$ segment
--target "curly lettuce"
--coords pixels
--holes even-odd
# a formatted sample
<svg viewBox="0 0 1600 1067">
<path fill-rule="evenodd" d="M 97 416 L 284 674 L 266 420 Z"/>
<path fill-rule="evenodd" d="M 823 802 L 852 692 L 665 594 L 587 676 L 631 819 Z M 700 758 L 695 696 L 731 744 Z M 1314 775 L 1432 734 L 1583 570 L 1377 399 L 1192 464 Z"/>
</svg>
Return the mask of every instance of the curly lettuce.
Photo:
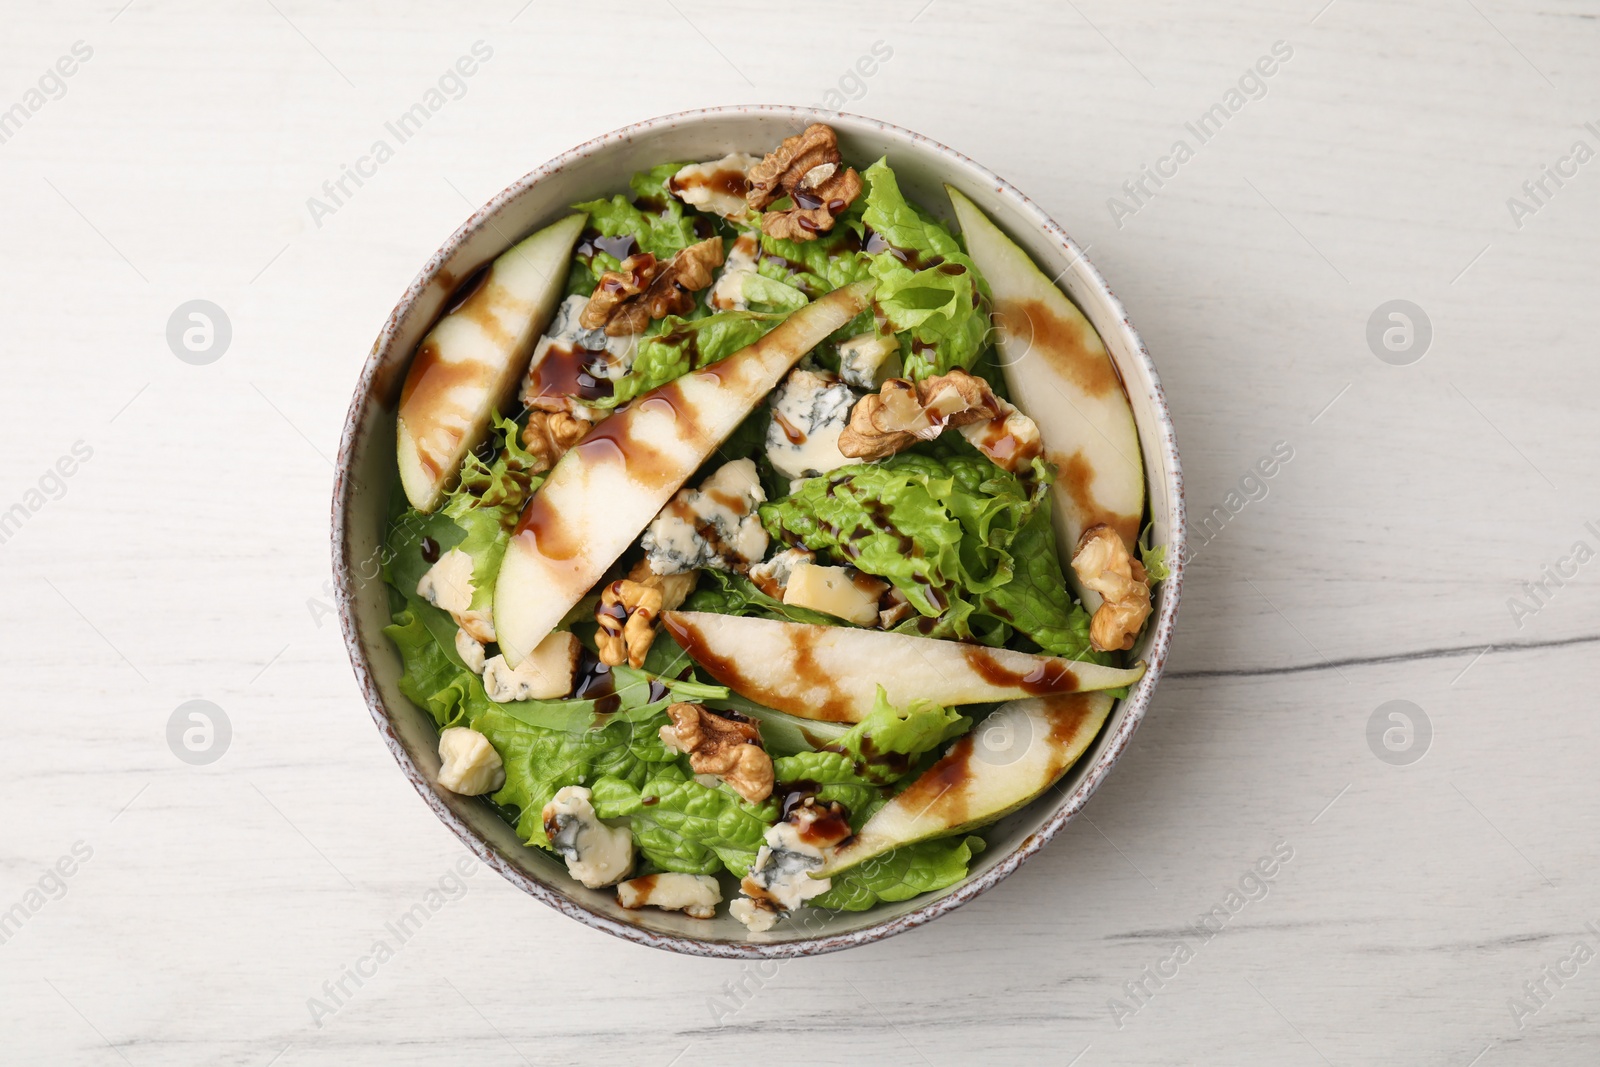
<svg viewBox="0 0 1600 1067">
<path fill-rule="evenodd" d="M 874 708 L 862 721 L 818 749 L 774 758 L 774 779 L 793 788 L 802 785 L 823 803 L 838 802 L 848 810 L 852 827 L 857 830 L 890 797 L 890 787 L 912 776 L 932 753 L 970 728 L 971 720 L 958 712 L 919 699 L 902 709 L 891 704 L 880 686 Z"/>
<path fill-rule="evenodd" d="M 983 350 L 988 336 L 991 291 L 975 265 L 961 250 L 957 240 L 940 224 L 905 199 L 887 162 L 882 158 L 867 169 L 865 223 L 890 249 L 872 255 L 868 272 L 877 281 L 876 300 L 878 312 L 901 339 L 906 376 L 917 380 L 959 368 L 970 370 Z"/>
<path fill-rule="evenodd" d="M 791 495 L 760 508 L 763 523 L 774 540 L 796 543 L 889 581 L 919 613 L 895 628 L 901 632 L 1002 645 L 1018 632 L 1046 651 L 1073 658 L 1093 658 L 1088 639 L 1088 616 L 1067 591 L 1049 518 L 1050 468 L 1037 461 L 1026 481 L 997 467 L 979 454 L 954 451 L 942 457 L 906 452 L 878 463 L 847 466 L 801 484 Z"/>
<path fill-rule="evenodd" d="M 984 848 L 984 840 L 976 835 L 925 841 L 899 848 L 832 876 L 830 890 L 808 902 L 815 907 L 852 911 L 866 910 L 881 902 L 901 901 L 955 884 L 966 876 L 971 859 Z"/>
<path fill-rule="evenodd" d="M 607 409 L 620 405 L 692 371 L 719 361 L 760 339 L 782 322 L 785 314 L 753 311 L 724 311 L 694 319 L 670 315 L 654 323 L 640 340 L 629 372 L 614 382 L 612 396 L 583 401 L 590 406 Z"/>
<path fill-rule="evenodd" d="M 767 829 L 777 818 L 777 803 L 771 799 L 754 806 L 726 789 L 701 784 L 675 764 L 662 768 L 642 784 L 610 776 L 601 778 L 592 785 L 592 802 L 600 818 L 628 818 L 641 854 L 647 862 L 662 870 L 711 875 L 724 868 L 741 878 L 753 865 Z"/>
<path fill-rule="evenodd" d="M 668 183 L 683 163 L 666 163 L 634 174 L 629 182 L 630 196 L 621 194 L 573 205 L 575 210 L 589 214 L 588 230 L 573 260 L 567 283 L 567 294 L 590 294 L 602 272 L 619 269 L 620 258 L 615 251 L 630 247 L 627 241 L 612 242 L 592 240 L 596 236 L 607 239 L 632 238 L 631 250 L 652 253 L 659 259 L 667 259 L 699 240 L 693 212 L 669 192 Z"/>
</svg>

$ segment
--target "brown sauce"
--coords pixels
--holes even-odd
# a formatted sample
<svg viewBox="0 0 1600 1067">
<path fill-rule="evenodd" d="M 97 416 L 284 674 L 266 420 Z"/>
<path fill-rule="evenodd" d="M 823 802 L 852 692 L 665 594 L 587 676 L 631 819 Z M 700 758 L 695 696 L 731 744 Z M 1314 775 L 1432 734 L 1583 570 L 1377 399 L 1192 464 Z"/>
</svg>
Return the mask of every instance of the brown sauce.
<svg viewBox="0 0 1600 1067">
<path fill-rule="evenodd" d="M 610 359 L 608 353 L 592 351 L 565 343 L 553 343 L 548 348 L 544 357 L 533 371 L 524 395 L 529 398 L 573 396 L 585 401 L 611 397 L 614 393 L 614 384 L 610 380 L 593 373 L 593 364 Z"/>
<path fill-rule="evenodd" d="M 1081 449 L 1067 458 L 1058 453 L 1050 453 L 1046 456 L 1057 468 L 1057 484 L 1066 492 L 1078 511 L 1084 529 L 1102 523 L 1109 525 L 1130 546 L 1136 542 L 1139 531 L 1139 516 L 1126 516 L 1114 512 L 1098 501 L 1093 492 L 1095 471 Z M 1071 552 L 1077 546 L 1061 546 L 1066 551 Z"/>
<path fill-rule="evenodd" d="M 608 715 L 620 709 L 621 700 L 616 691 L 616 681 L 611 669 L 586 648 L 581 650 L 575 677 L 576 681 L 572 694 L 572 699 L 594 701 L 596 715 Z"/>
<path fill-rule="evenodd" d="M 541 492 L 534 495 L 529 501 L 512 535 L 513 540 L 524 538 L 531 539 L 531 548 L 538 555 L 550 560 L 565 561 L 574 559 L 583 548 L 582 530 L 567 522 L 550 507 L 547 494 Z"/>
<path fill-rule="evenodd" d="M 418 350 L 402 389 L 399 412 L 417 444 L 419 461 L 432 480 L 442 475 L 441 463 L 448 461 L 459 436 L 458 431 L 439 425 L 432 417 L 446 402 L 447 395 L 458 386 L 478 381 L 484 369 L 478 362 L 445 362 L 440 356 L 436 342 L 427 339 Z M 440 436 L 448 438 L 448 442 L 439 440 Z"/>
<path fill-rule="evenodd" d="M 797 835 L 802 842 L 821 848 L 833 846 L 851 836 L 848 814 L 844 807 L 836 801 L 809 819 L 796 819 Z M 813 810 L 819 809 L 822 805 L 814 805 Z"/>
<path fill-rule="evenodd" d="M 627 234 L 611 237 L 606 237 L 594 231 L 583 236 L 574 253 L 579 258 L 591 261 L 596 253 L 605 253 L 620 261 L 625 259 L 638 248 L 632 235 Z"/>
<path fill-rule="evenodd" d="M 1027 341 L 1029 353 L 1037 353 L 1091 396 L 1100 396 L 1122 388 L 1108 353 L 1091 350 L 1084 345 L 1085 333 L 1075 324 L 1064 321 L 1040 300 L 997 302 L 995 315 L 1006 336 Z"/>
<path fill-rule="evenodd" d="M 492 261 L 479 267 L 473 272 L 459 285 L 454 285 L 454 281 L 447 272 L 441 272 L 440 278 L 445 285 L 454 287 L 447 300 L 441 313 L 441 318 L 452 313 L 478 292 L 487 280 L 493 264 Z"/>
<path fill-rule="evenodd" d="M 514 321 L 523 317 L 523 306 L 506 287 L 498 285 L 483 285 L 463 301 L 453 314 L 475 323 L 483 333 L 498 348 L 509 351 L 517 339 L 506 327 L 500 316 L 503 311 Z"/>
<path fill-rule="evenodd" d="M 1093 699 L 1092 694 L 1071 694 L 1045 698 L 1044 714 L 1052 721 L 1047 743 L 1057 751 L 1076 735 L 1090 712 Z"/>
<path fill-rule="evenodd" d="M 822 788 L 821 784 L 813 780 L 802 779 L 793 781 L 776 783 L 771 795 L 780 798 L 780 819 L 787 821 L 793 811 L 802 806 L 805 801 L 815 796 Z"/>
<path fill-rule="evenodd" d="M 420 543 L 420 552 L 423 559 L 430 564 L 437 562 L 440 556 L 440 547 L 436 540 L 430 537 L 424 537 Z"/>
<path fill-rule="evenodd" d="M 668 189 L 675 194 L 680 196 L 687 190 L 704 188 L 716 193 L 743 199 L 751 186 L 744 172 L 733 168 L 722 168 L 708 175 L 692 174 L 685 180 L 675 175 L 668 182 Z"/>
<path fill-rule="evenodd" d="M 780 428 L 789 442 L 796 446 L 804 444 L 807 440 L 807 435 L 797 427 L 779 411 L 775 410 L 772 413 L 772 419 Z"/>
<path fill-rule="evenodd" d="M 951 750 L 896 797 L 894 802 L 905 810 L 917 813 L 919 819 L 931 815 L 943 825 L 953 829 L 968 823 L 969 797 L 965 788 L 973 776 L 974 735 L 969 734 L 956 743 Z"/>
<path fill-rule="evenodd" d="M 970 668 L 987 682 L 999 688 L 1016 689 L 1031 695 L 1040 695 L 1072 692 L 1078 689 L 1078 679 L 1072 665 L 1066 661 L 1052 658 L 1041 658 L 1025 662 L 1025 669 L 1018 669 L 1004 664 L 995 650 L 971 645 L 963 647 L 963 653 Z"/>
</svg>

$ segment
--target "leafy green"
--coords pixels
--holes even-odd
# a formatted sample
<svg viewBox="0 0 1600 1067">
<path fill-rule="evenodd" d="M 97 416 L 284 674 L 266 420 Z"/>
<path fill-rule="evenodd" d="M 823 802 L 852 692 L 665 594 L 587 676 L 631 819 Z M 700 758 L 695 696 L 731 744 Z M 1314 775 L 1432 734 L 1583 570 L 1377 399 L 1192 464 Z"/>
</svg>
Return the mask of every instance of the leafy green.
<svg viewBox="0 0 1600 1067">
<path fill-rule="evenodd" d="M 745 276 L 742 281 L 740 295 L 751 310 L 763 312 L 787 313 L 798 309 L 808 303 L 810 298 L 800 289 L 786 281 L 767 276 L 758 272 Z"/>
<path fill-rule="evenodd" d="M 1166 546 L 1152 546 L 1149 541 L 1152 527 L 1147 525 L 1140 538 L 1138 546 L 1142 563 L 1152 584 L 1165 580 L 1170 577 L 1170 568 L 1165 564 Z"/>
<path fill-rule="evenodd" d="M 639 251 L 652 253 L 659 259 L 668 259 L 699 239 L 695 231 L 693 214 L 668 190 L 667 183 L 683 164 L 667 163 L 633 174 L 629 184 L 631 197 L 620 194 L 574 205 L 574 209 L 588 213 L 590 229 L 605 237 L 632 236 Z M 619 259 L 597 248 L 586 266 L 595 279 L 605 271 L 618 269 Z"/>
<path fill-rule="evenodd" d="M 538 729 L 583 732 L 602 724 L 599 706 L 595 699 L 532 700 L 498 703 L 489 700 L 480 678 L 465 668 L 454 649 L 455 624 L 446 613 L 413 596 L 408 598 L 384 632 L 400 649 L 405 667 L 399 684 L 408 697 L 431 713 L 441 728 L 451 725 L 474 725 L 483 713 L 492 709 Z M 620 666 L 611 668 L 616 706 L 605 714 L 604 723 L 644 721 L 676 700 L 702 702 L 723 700 L 731 696 L 725 687 L 667 677 Z"/>
<path fill-rule="evenodd" d="M 1017 631 L 1048 652 L 1076 658 L 1094 658 L 1087 636 L 1087 616 L 1066 589 L 1049 519 L 1049 467 L 1037 461 L 1026 480 L 1002 470 L 974 451 L 961 452 L 951 448 L 943 457 L 907 452 L 877 463 L 847 466 L 801 484 L 789 497 L 761 506 L 761 518 L 773 539 L 797 543 L 890 581 L 919 613 L 896 627 L 899 632 L 1003 644 Z"/>
<path fill-rule="evenodd" d="M 492 796 L 495 803 L 518 809 L 517 830 L 528 843 L 543 847 L 550 845 L 542 824 L 542 809 L 563 786 L 589 784 L 605 776 L 642 786 L 662 768 L 676 763 L 680 756 L 667 751 L 659 737 L 659 727 L 670 722 L 664 711 L 633 721 L 620 717 L 599 728 L 575 732 L 537 727 L 516 717 L 505 706 L 491 705 L 470 722 L 473 728 L 484 734 L 502 758 L 507 776 L 503 788 Z"/>
<path fill-rule="evenodd" d="M 821 803 L 838 802 L 849 811 L 852 828 L 856 830 L 888 799 L 890 786 L 911 776 L 919 767 L 918 757 L 926 756 L 971 727 L 971 720 L 952 710 L 919 700 L 901 710 L 890 704 L 881 686 L 873 709 L 863 720 L 820 749 L 774 758 L 774 772 L 777 783 L 816 785 L 815 795 Z"/>
<path fill-rule="evenodd" d="M 832 876 L 830 890 L 809 902 L 812 906 L 853 911 L 865 910 L 879 903 L 905 900 L 923 893 L 948 887 L 965 877 L 972 857 L 984 848 L 983 838 L 968 836 L 932 840 L 901 847 Z"/>
<path fill-rule="evenodd" d="M 961 254 L 960 245 L 945 227 L 907 200 L 900 190 L 897 179 L 885 158 L 881 158 L 866 170 L 863 176 L 866 184 L 866 207 L 863 218 L 866 225 L 892 247 L 905 253 L 912 253 L 924 260 L 947 257 Z"/>
<path fill-rule="evenodd" d="M 771 799 L 752 806 L 730 790 L 701 784 L 675 765 L 664 768 L 641 784 L 615 778 L 603 778 L 592 785 L 593 803 L 600 818 L 629 818 L 644 859 L 664 870 L 709 875 L 725 868 L 741 878 L 755 861 L 766 830 L 777 817 L 777 803 Z"/>
<path fill-rule="evenodd" d="M 762 255 L 757 269 L 763 276 L 784 282 L 815 298 L 847 284 L 867 278 L 870 257 L 861 250 L 859 218 L 853 228 L 842 218 L 832 231 L 811 241 L 799 242 L 763 234 L 760 239 Z"/>
<path fill-rule="evenodd" d="M 411 701 L 430 713 L 440 729 L 461 724 L 468 695 L 460 677 L 469 674 L 455 655 L 453 645 L 447 645 L 437 639 L 425 620 L 426 612 L 431 611 L 444 617 L 453 632 L 454 624 L 443 612 L 413 597 L 405 608 L 395 614 L 393 623 L 383 631 L 396 644 L 405 667 L 397 686 Z"/>
<path fill-rule="evenodd" d="M 916 379 L 972 366 L 985 346 L 989 323 L 989 288 L 974 264 L 961 250 L 955 238 L 939 223 L 906 200 L 891 169 L 883 158 L 867 169 L 865 223 L 892 248 L 872 256 L 868 273 L 877 280 L 876 301 L 879 312 L 901 338 L 906 376 Z"/>
<path fill-rule="evenodd" d="M 840 738 L 826 746 L 829 750 L 841 752 L 853 759 L 857 774 L 877 784 L 890 785 L 910 774 L 913 758 L 934 750 L 946 742 L 966 732 L 972 720 L 951 709 L 923 700 L 914 700 L 904 708 L 897 708 L 889 702 L 884 690 L 880 685 L 873 710 Z"/>
<path fill-rule="evenodd" d="M 1028 518 L 1012 540 L 1009 551 L 1014 563 L 1011 580 L 988 591 L 983 597 L 987 612 L 1004 620 L 1046 651 L 1079 658 L 1104 658 L 1102 654 L 1081 655 L 1090 645 L 1088 612 L 1074 602 L 1064 586 L 1064 575 L 1060 565 L 1055 532 L 1048 507 L 1041 507 Z"/>
<path fill-rule="evenodd" d="M 783 314 L 748 311 L 724 311 L 694 319 L 670 315 L 654 323 L 640 341 L 629 373 L 614 382 L 613 396 L 584 401 L 588 405 L 604 409 L 617 406 L 690 372 L 721 360 L 760 339 L 783 321 Z"/>
<path fill-rule="evenodd" d="M 849 812 L 852 828 L 858 830 L 868 816 L 887 800 L 887 790 L 858 773 L 854 759 L 847 753 L 823 750 L 802 752 L 773 758 L 775 781 L 781 784 L 817 786 L 815 794 L 820 803 L 839 802 Z"/>
</svg>

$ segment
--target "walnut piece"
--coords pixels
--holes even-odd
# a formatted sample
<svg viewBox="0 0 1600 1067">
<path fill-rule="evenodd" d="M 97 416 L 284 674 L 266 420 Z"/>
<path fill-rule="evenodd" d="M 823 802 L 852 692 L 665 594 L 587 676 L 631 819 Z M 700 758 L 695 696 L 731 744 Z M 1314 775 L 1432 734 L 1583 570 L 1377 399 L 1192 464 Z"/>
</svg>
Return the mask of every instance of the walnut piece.
<svg viewBox="0 0 1600 1067">
<path fill-rule="evenodd" d="M 663 264 L 652 253 L 637 253 L 622 260 L 617 271 L 605 272 L 579 318 L 579 325 L 586 329 L 603 328 L 607 336 L 620 336 L 642 333 L 651 321 L 672 314 L 688 314 L 695 304 L 693 293 L 711 284 L 713 270 L 723 264 L 723 240 L 718 236 L 701 241 L 684 249 Z"/>
<path fill-rule="evenodd" d="M 531 473 L 537 474 L 549 471 L 563 455 L 583 438 L 594 424 L 564 411 L 551 411 L 535 409 L 530 411 L 528 421 L 522 432 L 523 445 L 534 457 Z"/>
<path fill-rule="evenodd" d="M 760 209 L 787 195 L 794 205 L 788 211 L 763 213 L 761 231 L 773 237 L 805 242 L 832 228 L 835 220 L 861 193 L 864 185 L 854 168 L 843 168 L 835 131 L 825 124 L 813 124 L 801 133 L 787 139 L 746 173 L 750 185 L 745 197 L 752 208 Z"/>
<path fill-rule="evenodd" d="M 698 704 L 679 702 L 666 709 L 673 725 L 661 727 L 662 740 L 670 748 L 688 753 L 692 770 L 697 774 L 709 774 L 721 778 L 747 801 L 755 805 L 770 796 L 774 782 L 774 772 L 771 758 L 762 747 L 759 731 L 755 724 L 719 715 Z"/>
<path fill-rule="evenodd" d="M 610 666 L 619 666 L 625 662 L 635 669 L 640 669 L 656 636 L 661 612 L 679 607 L 694 588 L 699 576 L 698 571 L 660 576 L 651 570 L 647 560 L 640 560 L 632 569 L 628 578 L 612 582 L 605 587 L 595 613 L 599 628 L 596 637 L 599 659 Z"/>
<path fill-rule="evenodd" d="M 669 611 L 679 608 L 696 586 L 699 576 L 698 570 L 669 574 L 659 574 L 654 571 L 647 559 L 640 559 L 630 570 L 628 579 L 662 591 L 663 598 L 662 611 Z"/>
<path fill-rule="evenodd" d="M 888 379 L 877 393 L 865 396 L 853 409 L 849 426 L 840 434 L 838 445 L 843 456 L 874 461 L 903 450 L 918 441 L 934 439 L 947 428 L 959 428 L 965 437 L 999 466 L 1012 473 L 1028 465 L 1043 449 L 1034 421 L 996 394 L 986 381 L 959 369 L 915 383 L 903 378 Z"/>
<path fill-rule="evenodd" d="M 610 582 L 603 591 L 595 613 L 599 628 L 595 637 L 600 660 L 611 666 L 619 666 L 625 662 L 636 669 L 641 668 L 656 631 L 656 621 L 662 609 L 663 595 L 660 589 L 626 579 Z"/>
<path fill-rule="evenodd" d="M 1104 601 L 1092 616 L 1090 632 L 1092 646 L 1099 651 L 1130 650 L 1151 611 L 1150 587 L 1147 572 L 1140 561 L 1132 557 L 1121 537 L 1107 524 L 1097 524 L 1084 531 L 1075 549 L 1071 564 L 1081 583 L 1102 597 Z"/>
</svg>

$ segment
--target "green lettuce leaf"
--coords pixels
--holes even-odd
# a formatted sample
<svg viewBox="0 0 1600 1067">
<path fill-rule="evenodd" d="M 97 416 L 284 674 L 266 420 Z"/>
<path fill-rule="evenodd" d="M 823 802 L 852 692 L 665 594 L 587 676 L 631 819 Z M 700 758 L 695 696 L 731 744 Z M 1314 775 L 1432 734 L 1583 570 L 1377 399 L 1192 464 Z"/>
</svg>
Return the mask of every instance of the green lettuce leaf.
<svg viewBox="0 0 1600 1067">
<path fill-rule="evenodd" d="M 574 209 L 589 214 L 589 230 L 608 237 L 632 236 L 638 251 L 652 253 L 659 259 L 669 259 L 678 252 L 698 241 L 693 213 L 667 189 L 667 182 L 683 164 L 667 163 L 633 174 L 629 184 L 631 196 L 618 195 L 574 205 Z M 577 256 L 595 280 L 603 272 L 617 269 L 620 264 L 618 257 L 597 248 L 587 260 Z"/>
<path fill-rule="evenodd" d="M 813 792 L 820 803 L 838 802 L 848 811 L 852 828 L 856 830 L 888 799 L 888 790 L 858 773 L 855 759 L 846 753 L 825 750 L 800 752 L 774 758 L 775 795 L 795 791 Z"/>
<path fill-rule="evenodd" d="M 612 777 L 599 779 L 592 788 L 594 809 L 601 818 L 629 818 L 640 852 L 648 862 L 664 870 L 710 875 L 724 868 L 741 878 L 754 862 L 767 829 L 777 818 L 777 802 L 771 799 L 752 806 L 730 790 L 702 785 L 676 766 L 666 768 L 640 784 Z"/>
<path fill-rule="evenodd" d="M 1035 511 L 1012 540 L 1009 550 L 1014 562 L 1011 581 L 988 590 L 983 597 L 984 612 L 1007 622 L 1047 652 L 1085 659 L 1084 652 L 1090 649 L 1090 614 L 1074 601 L 1065 586 L 1057 548 L 1056 535 L 1047 505 Z M 1103 657 L 1098 652 L 1088 658 Z"/>
<path fill-rule="evenodd" d="M 981 837 L 933 839 L 899 848 L 832 877 L 830 890 L 810 901 L 811 906 L 861 912 L 881 902 L 896 902 L 952 885 L 965 877 L 972 857 L 985 847 Z"/>
<path fill-rule="evenodd" d="M 761 519 L 774 540 L 797 544 L 890 581 L 912 604 L 920 616 L 901 623 L 896 631 L 1001 645 L 1018 631 L 1048 652 L 1075 658 L 1095 658 L 1087 640 L 1087 617 L 1066 588 L 1049 521 L 1049 467 L 1037 461 L 1027 480 L 1002 470 L 970 448 L 963 452 L 953 444 L 942 457 L 909 451 L 877 463 L 847 466 L 803 483 L 790 496 L 761 506 Z"/>
<path fill-rule="evenodd" d="M 899 781 L 910 773 L 915 758 L 938 748 L 946 742 L 966 732 L 973 721 L 958 712 L 924 700 L 914 700 L 906 708 L 897 708 L 889 702 L 884 690 L 880 685 L 873 710 L 840 738 L 826 746 L 829 750 L 843 753 L 853 760 L 856 773 L 870 782 L 885 785 Z"/>
<path fill-rule="evenodd" d="M 838 802 L 848 810 L 852 827 L 857 830 L 890 797 L 890 787 L 920 770 L 923 756 L 929 756 L 970 727 L 972 721 L 953 710 L 918 700 L 903 710 L 892 706 L 880 686 L 874 709 L 861 721 L 819 749 L 774 758 L 775 794 L 801 790 L 813 792 L 822 803 Z"/>
<path fill-rule="evenodd" d="M 542 810 L 560 788 L 570 785 L 588 785 L 606 776 L 641 786 L 663 768 L 676 763 L 680 757 L 667 751 L 659 736 L 659 728 L 671 722 L 664 711 L 633 721 L 621 717 L 599 728 L 579 732 L 542 728 L 523 721 L 501 706 L 492 705 L 471 721 L 472 727 L 485 735 L 505 764 L 506 784 L 491 797 L 496 804 L 518 809 L 517 830 L 526 842 L 541 847 L 550 846 L 542 824 Z"/>
<path fill-rule="evenodd" d="M 844 285 L 869 278 L 870 257 L 861 250 L 861 221 L 846 214 L 829 233 L 807 242 L 798 242 L 763 234 L 760 239 L 762 253 L 757 270 L 764 276 L 793 286 L 814 299 Z"/>
<path fill-rule="evenodd" d="M 807 295 L 790 284 L 757 273 L 745 278 L 742 284 L 742 296 L 749 307 L 757 312 L 786 313 L 796 310 L 809 302 Z"/>
<path fill-rule="evenodd" d="M 468 695 L 461 683 L 461 674 L 471 675 L 455 655 L 453 644 L 445 646 L 424 619 L 429 610 L 445 619 L 453 639 L 455 624 L 445 613 L 413 597 L 405 608 L 395 614 L 393 623 L 383 631 L 396 644 L 405 667 L 397 686 L 411 701 L 431 714 L 440 729 L 462 724 Z"/>
<path fill-rule="evenodd" d="M 872 256 L 868 272 L 878 283 L 875 298 L 879 313 L 901 338 L 906 375 L 916 380 L 958 368 L 969 369 L 976 363 L 988 336 L 990 291 L 975 264 L 962 252 L 955 238 L 937 221 L 906 200 L 891 169 L 882 158 L 864 174 L 867 184 L 865 224 L 891 248 Z"/>
<path fill-rule="evenodd" d="M 690 372 L 721 360 L 760 339 L 783 321 L 783 314 L 748 311 L 725 311 L 690 320 L 672 314 L 654 323 L 640 340 L 630 372 L 614 382 L 613 396 L 584 401 L 591 406 L 607 409 L 617 406 Z"/>
</svg>

